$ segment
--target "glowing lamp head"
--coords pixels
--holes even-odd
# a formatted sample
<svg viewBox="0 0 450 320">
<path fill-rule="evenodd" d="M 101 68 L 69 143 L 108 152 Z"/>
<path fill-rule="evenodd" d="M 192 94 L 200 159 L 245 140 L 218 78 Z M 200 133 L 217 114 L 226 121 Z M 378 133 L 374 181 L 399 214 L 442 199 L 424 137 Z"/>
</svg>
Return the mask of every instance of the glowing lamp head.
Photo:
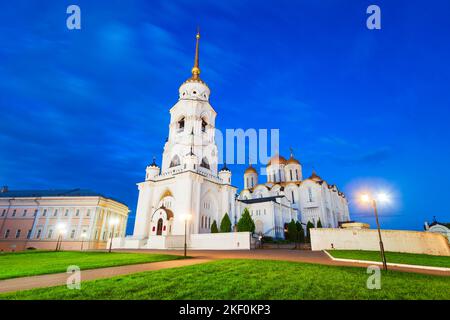
<svg viewBox="0 0 450 320">
<path fill-rule="evenodd" d="M 115 226 L 119 224 L 119 219 L 117 218 L 111 218 L 111 221 L 110 219 L 109 223 L 111 226 Z"/>
<path fill-rule="evenodd" d="M 64 234 L 66 231 L 66 225 L 63 223 L 58 223 L 56 227 L 57 229 L 60 234 Z"/>
<path fill-rule="evenodd" d="M 87 237 L 87 232 L 86 234 L 85 232 L 81 234 L 81 238 L 86 239 Z"/>
<path fill-rule="evenodd" d="M 385 203 L 390 202 L 390 198 L 389 195 L 383 192 L 377 195 L 377 200 L 379 200 L 381 202 Z"/>
<path fill-rule="evenodd" d="M 369 203 L 371 199 L 369 195 L 367 194 L 362 194 L 360 197 L 361 202 L 365 203 Z"/>
<path fill-rule="evenodd" d="M 183 214 L 182 216 L 181 214 L 181 219 L 184 221 L 190 221 L 192 217 L 192 215 L 190 214 Z"/>
</svg>

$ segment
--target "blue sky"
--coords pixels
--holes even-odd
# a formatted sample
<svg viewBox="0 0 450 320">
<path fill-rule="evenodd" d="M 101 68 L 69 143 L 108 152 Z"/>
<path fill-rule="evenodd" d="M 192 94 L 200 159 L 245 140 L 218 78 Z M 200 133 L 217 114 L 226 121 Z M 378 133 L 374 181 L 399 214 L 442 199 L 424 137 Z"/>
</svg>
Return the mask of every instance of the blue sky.
<svg viewBox="0 0 450 320">
<path fill-rule="evenodd" d="M 236 128 L 280 128 L 280 152 L 288 157 L 290 145 L 303 164 L 304 176 L 309 176 L 313 167 L 325 180 L 338 186 L 350 198 L 352 219 L 375 224 L 369 210 L 355 206 L 355 192 L 367 184 L 374 189 L 388 189 L 393 196 L 393 204 L 380 208 L 382 227 L 421 230 L 424 221 L 436 216 L 440 221 L 450 221 L 449 192 L 446 187 L 450 178 L 450 135 L 449 131 L 450 105 L 450 3 L 446 1 L 340 1 L 336 0 L 310 1 L 68 1 L 16 1 L 3 4 L 0 13 L 0 184 L 9 185 L 11 189 L 52 188 L 89 188 L 122 200 L 134 211 L 137 200 L 136 183 L 143 180 L 145 167 L 155 154 L 160 164 L 163 145 L 168 132 L 169 108 L 177 101 L 178 87 L 189 76 L 193 58 L 195 32 L 198 24 L 202 29 L 201 56 L 202 77 L 212 90 L 211 103 L 218 113 L 216 124 L 219 129 Z M 382 11 L 382 30 L 371 31 L 365 27 L 366 9 L 371 4 L 378 4 Z M 82 31 L 71 31 L 66 28 L 66 7 L 78 3 L 82 12 Z M 245 166 L 234 166 L 233 184 L 242 187 L 242 176 Z M 130 218 L 129 232 L 135 222 Z"/>
</svg>

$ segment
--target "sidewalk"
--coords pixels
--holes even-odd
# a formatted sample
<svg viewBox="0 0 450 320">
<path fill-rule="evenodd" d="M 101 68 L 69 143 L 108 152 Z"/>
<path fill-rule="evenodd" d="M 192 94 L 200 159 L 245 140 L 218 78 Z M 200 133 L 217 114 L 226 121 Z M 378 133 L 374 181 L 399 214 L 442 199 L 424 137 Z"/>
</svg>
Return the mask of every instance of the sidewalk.
<svg viewBox="0 0 450 320">
<path fill-rule="evenodd" d="M 187 266 L 208 262 L 212 259 L 206 259 L 199 258 L 195 259 L 174 260 L 159 262 L 141 264 L 93 269 L 81 271 L 81 280 L 84 281 L 91 280 L 114 277 L 114 276 L 125 275 L 140 272 Z M 70 275 L 66 273 L 58 273 L 56 274 L 52 274 L 1 280 L 0 283 L 0 293 L 10 292 L 38 288 L 65 285 L 67 280 Z"/>
</svg>

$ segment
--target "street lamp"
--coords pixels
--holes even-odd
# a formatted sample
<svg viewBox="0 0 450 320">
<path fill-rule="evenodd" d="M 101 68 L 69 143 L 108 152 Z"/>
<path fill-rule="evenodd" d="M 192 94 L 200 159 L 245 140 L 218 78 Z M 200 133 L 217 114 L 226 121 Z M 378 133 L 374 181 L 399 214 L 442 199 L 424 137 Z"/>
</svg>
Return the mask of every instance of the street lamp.
<svg viewBox="0 0 450 320">
<path fill-rule="evenodd" d="M 117 218 L 111 218 L 109 222 L 110 226 L 112 226 L 112 231 L 110 241 L 109 249 L 109 253 L 111 253 L 112 249 L 112 243 L 114 235 L 115 230 L 115 226 L 118 225 L 119 221 L 119 219 Z"/>
<path fill-rule="evenodd" d="M 374 210 L 378 232 L 380 249 L 383 266 L 384 270 L 387 270 L 387 263 L 381 233 L 379 221 L 378 217 L 377 200 L 381 202 L 389 202 L 390 200 L 389 196 L 385 193 L 380 193 L 375 197 L 370 196 L 372 195 L 366 194 L 362 194 L 360 197 L 361 202 L 366 203 L 371 203 Z"/>
<path fill-rule="evenodd" d="M 61 249 L 62 240 L 62 236 L 66 233 L 66 225 L 63 223 L 59 223 L 56 227 L 58 234 L 56 247 L 55 251 L 57 251 Z"/>
<path fill-rule="evenodd" d="M 84 231 L 81 235 L 81 240 L 82 238 L 81 245 L 81 251 L 83 251 L 83 245 L 84 241 L 87 237 L 87 233 L 85 232 Z"/>
<path fill-rule="evenodd" d="M 181 216 L 181 219 L 184 220 L 185 224 L 184 233 L 184 257 L 188 256 L 187 255 L 187 222 L 191 220 L 192 216 L 191 214 L 185 214 Z"/>
</svg>

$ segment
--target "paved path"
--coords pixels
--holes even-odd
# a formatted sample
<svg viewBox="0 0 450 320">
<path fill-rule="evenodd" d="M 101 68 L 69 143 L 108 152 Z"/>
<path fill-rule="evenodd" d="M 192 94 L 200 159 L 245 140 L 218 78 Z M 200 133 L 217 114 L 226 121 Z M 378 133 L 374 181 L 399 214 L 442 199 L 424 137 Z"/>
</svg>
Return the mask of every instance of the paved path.
<svg viewBox="0 0 450 320">
<path fill-rule="evenodd" d="M 212 260 L 223 259 L 253 259 L 276 260 L 280 260 L 311 263 L 338 266 L 347 266 L 366 267 L 372 264 L 368 263 L 363 263 L 336 261 L 332 260 L 325 252 L 321 251 L 282 249 L 258 249 L 256 250 L 233 250 L 229 251 L 211 250 L 189 250 L 188 255 L 195 258 L 200 258 Z M 399 271 L 444 276 L 450 276 L 450 272 L 446 271 L 403 267 L 397 266 L 390 266 L 389 269 Z M 116 250 L 126 252 L 155 253 L 162 254 L 160 253 L 179 255 L 183 254 L 183 250 Z"/>
<path fill-rule="evenodd" d="M 260 249 L 256 250 L 237 250 L 233 251 L 193 250 L 188 251 L 188 255 L 193 259 L 178 260 L 123 266 L 102 268 L 82 271 L 82 281 L 113 277 L 113 276 L 124 275 L 140 272 L 193 265 L 221 259 L 252 259 L 279 260 L 320 264 L 325 265 L 366 267 L 371 264 L 365 263 L 360 263 L 336 261 L 332 260 L 327 254 L 322 251 L 294 250 L 285 249 Z M 0 293 L 43 287 L 48 287 L 66 284 L 68 274 L 64 273 L 54 274 L 28 277 L 18 278 L 0 281 Z M 388 268 L 392 270 L 442 276 L 450 276 L 450 272 L 445 271 L 410 268 L 393 266 Z M 163 254 L 183 255 L 183 250 L 113 250 L 120 252 L 152 253 Z"/>
<path fill-rule="evenodd" d="M 141 264 L 122 266 L 101 268 L 97 269 L 85 270 L 81 272 L 81 281 L 98 279 L 130 274 L 140 272 L 187 266 L 203 263 L 210 261 L 211 260 L 199 258 L 197 259 L 175 260 L 159 262 Z M 69 274 L 65 273 L 58 273 L 56 274 L 43 275 L 10 279 L 0 281 L 0 293 L 32 289 L 36 288 L 57 286 L 66 284 Z"/>
</svg>

